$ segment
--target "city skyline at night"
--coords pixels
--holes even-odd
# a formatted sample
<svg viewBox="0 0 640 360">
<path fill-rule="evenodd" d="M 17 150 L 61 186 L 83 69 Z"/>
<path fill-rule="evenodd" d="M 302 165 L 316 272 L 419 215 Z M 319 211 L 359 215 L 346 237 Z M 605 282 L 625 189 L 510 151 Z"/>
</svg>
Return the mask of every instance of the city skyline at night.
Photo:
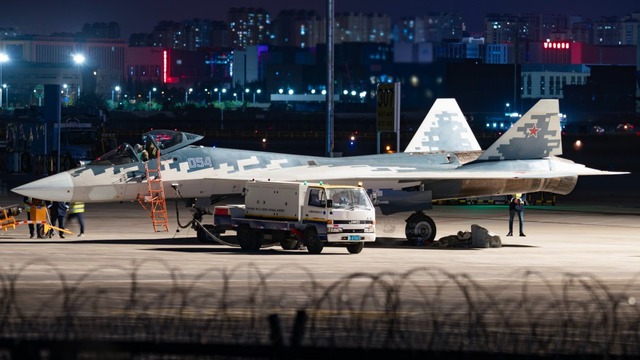
<svg viewBox="0 0 640 360">
<path fill-rule="evenodd" d="M 142 0 L 128 1 L 115 0 L 110 2 L 92 3 L 73 0 L 58 3 L 53 8 L 42 0 L 36 0 L 29 2 L 10 2 L 2 5 L 0 16 L 0 28 L 16 27 L 20 33 L 46 35 L 58 32 L 79 32 L 85 23 L 102 22 L 114 22 L 119 23 L 123 39 L 134 33 L 144 33 L 151 32 L 157 23 L 164 20 L 177 21 L 199 18 L 226 21 L 229 7 L 260 7 L 269 12 L 272 17 L 276 17 L 281 10 L 291 9 L 302 10 L 315 10 L 321 17 L 326 14 L 326 1 L 302 4 L 296 1 L 286 0 L 263 2 L 252 0 L 239 0 L 229 4 L 218 4 L 196 0 L 183 0 L 177 8 L 174 2 L 163 0 L 156 1 L 152 5 Z M 543 0 L 532 3 L 519 3 L 503 0 L 479 1 L 471 3 L 459 0 L 452 0 L 444 4 L 426 4 L 402 0 L 392 3 L 379 1 L 352 0 L 334 2 L 336 12 L 385 13 L 395 20 L 405 17 L 426 15 L 431 12 L 455 12 L 461 14 L 469 32 L 482 32 L 485 15 L 491 13 L 541 13 L 575 15 L 593 19 L 605 16 L 624 16 L 640 10 L 636 2 L 628 0 L 616 0 L 605 3 L 593 0 L 576 3 L 560 3 L 548 0 Z"/>
</svg>

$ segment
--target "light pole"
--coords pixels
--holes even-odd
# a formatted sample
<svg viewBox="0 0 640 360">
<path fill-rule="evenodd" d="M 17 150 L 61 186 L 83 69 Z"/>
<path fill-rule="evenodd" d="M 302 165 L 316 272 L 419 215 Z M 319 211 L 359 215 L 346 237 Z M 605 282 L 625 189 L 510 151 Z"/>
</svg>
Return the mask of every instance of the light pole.
<svg viewBox="0 0 640 360">
<path fill-rule="evenodd" d="M 114 104 L 115 100 L 115 92 L 120 92 L 120 86 L 117 86 L 117 85 L 113 88 L 112 89 L 112 95 L 111 99 L 112 101 L 112 105 Z"/>
<path fill-rule="evenodd" d="M 68 103 L 69 99 L 69 88 L 68 84 L 63 84 L 63 89 L 65 89 L 65 103 Z"/>
<path fill-rule="evenodd" d="M 262 92 L 260 91 L 262 90 L 258 89 L 253 93 L 253 102 L 255 105 L 256 99 L 256 93 L 259 94 Z"/>
<path fill-rule="evenodd" d="M 8 55 L 5 53 L 0 53 L 0 84 L 3 84 L 3 78 L 2 80 L 3 72 L 3 64 L 9 61 L 10 60 Z M 2 91 L 0 88 L 0 109 L 2 106 Z"/>
<path fill-rule="evenodd" d="M 6 106 L 4 107 L 8 108 L 9 106 L 9 85 L 6 84 L 2 84 L 2 88 L 6 91 Z M 0 98 L 0 102 L 1 104 L 1 100 Z"/>
<path fill-rule="evenodd" d="M 148 97 L 148 101 L 150 104 L 152 100 L 151 95 L 152 97 L 152 92 L 156 92 L 158 88 L 154 87 L 153 88 L 149 90 Z"/>
<path fill-rule="evenodd" d="M 84 55 L 78 53 L 73 55 L 73 60 L 76 65 L 77 65 L 78 73 L 78 74 L 77 97 L 76 102 L 77 103 L 80 97 L 81 87 L 81 81 L 82 77 L 81 70 L 81 66 L 85 61 L 86 59 Z"/>
<path fill-rule="evenodd" d="M 224 128 L 224 110 L 223 105 L 221 101 L 221 97 L 222 93 L 226 93 L 226 88 L 218 89 L 219 88 L 214 88 L 214 92 L 217 92 L 218 94 L 218 101 L 221 113 L 221 125 L 220 129 L 223 130 Z"/>
<path fill-rule="evenodd" d="M 247 93 L 247 95 L 250 91 L 251 90 L 247 88 L 246 90 L 245 88 L 245 91 L 242 95 L 242 101 L 244 104 L 245 100 L 245 93 Z"/>
<path fill-rule="evenodd" d="M 189 94 L 194 90 L 191 88 L 187 89 L 189 90 L 185 90 L 185 106 L 188 102 L 188 94 Z"/>
</svg>

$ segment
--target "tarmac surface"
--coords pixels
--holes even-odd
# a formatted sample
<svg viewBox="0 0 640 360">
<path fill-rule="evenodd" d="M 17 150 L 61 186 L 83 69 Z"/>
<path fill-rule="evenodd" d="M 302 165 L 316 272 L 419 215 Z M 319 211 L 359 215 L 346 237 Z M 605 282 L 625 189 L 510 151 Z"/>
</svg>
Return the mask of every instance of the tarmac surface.
<svg viewBox="0 0 640 360">
<path fill-rule="evenodd" d="M 576 189 L 575 194 L 557 197 L 556 205 L 532 205 L 525 208 L 525 237 L 506 237 L 508 217 L 507 205 L 439 205 L 426 212 L 435 220 L 439 238 L 470 230 L 472 224 L 477 224 L 500 236 L 502 248 L 447 248 L 443 249 L 409 247 L 404 241 L 404 221 L 408 213 L 377 217 L 378 242 L 366 246 L 361 254 L 351 255 L 343 247 L 326 247 L 320 255 L 312 255 L 304 251 L 286 251 L 278 247 L 264 248 L 258 252 L 248 253 L 236 247 L 198 243 L 192 228 L 178 229 L 177 218 L 184 226 L 190 219 L 189 209 L 179 205 L 177 215 L 175 201 L 168 201 L 169 219 L 169 232 L 154 232 L 148 215 L 138 203 L 86 204 L 86 237 L 68 236 L 63 240 L 57 235 L 50 239 L 30 239 L 26 224 L 0 235 L 0 271 L 26 266 L 22 278 L 25 282 L 50 280 L 54 273 L 42 270 L 43 263 L 72 279 L 98 267 L 130 268 L 144 264 L 144 278 L 150 281 L 167 281 L 167 269 L 178 269 L 182 277 L 190 278 L 207 269 L 236 269 L 243 266 L 256 267 L 265 271 L 279 271 L 273 279 L 295 278 L 312 270 L 316 279 L 331 281 L 352 273 L 406 272 L 421 266 L 449 273 L 464 273 L 487 285 L 497 285 L 518 277 L 528 271 L 540 272 L 546 279 L 560 279 L 568 273 L 589 273 L 604 281 L 618 284 L 630 281 L 639 274 L 640 240 L 640 205 L 634 191 L 620 191 L 627 184 L 635 183 L 634 175 L 597 179 Z M 106 273 L 93 277 L 94 281 L 128 281 L 127 274 Z M 2 205 L 21 204 L 21 197 L 6 192 L 0 199 Z M 601 188 L 604 180 L 615 183 L 605 189 L 617 189 L 612 192 L 593 190 L 593 184 Z M 73 233 L 78 233 L 78 223 L 66 224 Z M 23 213 L 18 218 L 27 218 Z"/>
</svg>

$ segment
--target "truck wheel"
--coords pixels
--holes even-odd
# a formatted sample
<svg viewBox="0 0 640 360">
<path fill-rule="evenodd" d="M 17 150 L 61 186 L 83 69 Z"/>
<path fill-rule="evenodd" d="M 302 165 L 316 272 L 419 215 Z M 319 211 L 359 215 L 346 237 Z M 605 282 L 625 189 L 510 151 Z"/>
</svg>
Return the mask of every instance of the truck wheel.
<svg viewBox="0 0 640 360">
<path fill-rule="evenodd" d="M 361 243 L 358 243 L 347 245 L 347 249 L 349 253 L 353 254 L 357 254 L 361 252 L 363 250 L 364 246 L 364 242 L 359 242 Z"/>
<path fill-rule="evenodd" d="M 409 217 L 406 221 L 405 234 L 408 241 L 409 245 L 414 246 L 418 245 L 421 246 L 433 242 L 436 234 L 436 227 L 434 221 L 428 216 L 421 212 L 416 212 Z"/>
<path fill-rule="evenodd" d="M 204 229 L 201 227 L 198 228 L 197 233 L 197 238 L 198 242 L 203 243 L 211 244 L 216 242 L 205 230 L 205 229 L 210 233 L 217 237 L 219 237 L 220 234 L 216 231 L 214 226 L 212 225 L 203 225 Z"/>
<path fill-rule="evenodd" d="M 240 246 L 242 250 L 248 251 L 252 251 L 259 250 L 261 246 L 260 242 L 258 239 L 256 232 L 251 229 L 248 225 L 242 225 L 238 227 L 237 234 L 237 238 Z"/>
<path fill-rule="evenodd" d="M 324 245 L 322 241 L 319 238 L 317 231 L 314 227 L 310 227 L 305 229 L 303 235 L 304 243 L 307 247 L 309 253 L 315 254 L 319 254 L 322 252 Z"/>
</svg>

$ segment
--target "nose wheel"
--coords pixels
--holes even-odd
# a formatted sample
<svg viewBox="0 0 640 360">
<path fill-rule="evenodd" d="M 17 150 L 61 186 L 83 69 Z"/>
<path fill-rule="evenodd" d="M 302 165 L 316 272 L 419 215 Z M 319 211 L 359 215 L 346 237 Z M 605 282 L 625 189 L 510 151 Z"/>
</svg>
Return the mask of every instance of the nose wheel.
<svg viewBox="0 0 640 360">
<path fill-rule="evenodd" d="M 410 246 L 423 246 L 426 244 L 432 243 L 435 238 L 436 232 L 436 226 L 433 220 L 422 212 L 416 212 L 406 219 L 405 234 Z"/>
</svg>

